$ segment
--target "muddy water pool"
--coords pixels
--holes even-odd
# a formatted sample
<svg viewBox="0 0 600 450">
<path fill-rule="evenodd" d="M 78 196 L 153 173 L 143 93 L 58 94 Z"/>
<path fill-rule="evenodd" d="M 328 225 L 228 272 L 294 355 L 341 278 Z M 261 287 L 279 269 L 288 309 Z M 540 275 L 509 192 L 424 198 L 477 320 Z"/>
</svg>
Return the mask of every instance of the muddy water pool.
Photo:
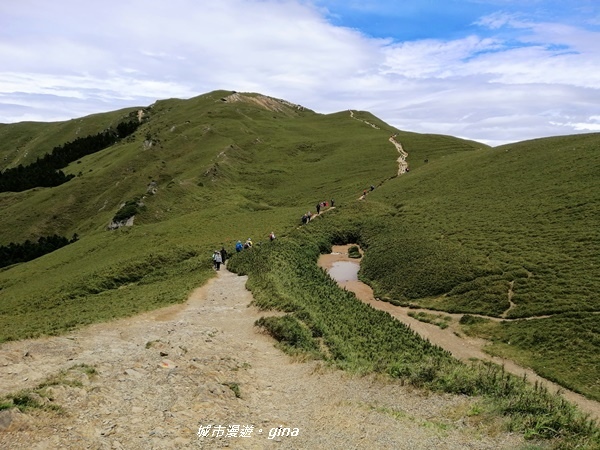
<svg viewBox="0 0 600 450">
<path fill-rule="evenodd" d="M 331 267 L 328 270 L 330 277 L 334 279 L 336 282 L 341 283 L 349 281 L 358 281 L 358 272 L 360 268 L 360 264 L 356 262 L 346 261 L 338 261 L 333 263 Z"/>
</svg>

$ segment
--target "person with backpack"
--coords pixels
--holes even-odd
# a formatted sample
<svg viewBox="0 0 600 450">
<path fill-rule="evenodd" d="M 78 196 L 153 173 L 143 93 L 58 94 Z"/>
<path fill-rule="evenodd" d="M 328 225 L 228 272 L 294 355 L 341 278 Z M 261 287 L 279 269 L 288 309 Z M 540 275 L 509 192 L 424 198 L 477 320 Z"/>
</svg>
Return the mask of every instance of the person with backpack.
<svg viewBox="0 0 600 450">
<path fill-rule="evenodd" d="M 238 240 L 235 247 L 236 248 L 236 252 L 240 253 L 243 249 L 243 244 Z"/>
<path fill-rule="evenodd" d="M 222 260 L 221 253 L 217 250 L 215 250 L 212 257 L 215 270 L 219 271 L 220 270 L 220 266 L 222 262 Z"/>
<path fill-rule="evenodd" d="M 225 264 L 228 257 L 228 254 L 223 245 L 220 251 L 222 262 L 224 264 Z"/>
</svg>

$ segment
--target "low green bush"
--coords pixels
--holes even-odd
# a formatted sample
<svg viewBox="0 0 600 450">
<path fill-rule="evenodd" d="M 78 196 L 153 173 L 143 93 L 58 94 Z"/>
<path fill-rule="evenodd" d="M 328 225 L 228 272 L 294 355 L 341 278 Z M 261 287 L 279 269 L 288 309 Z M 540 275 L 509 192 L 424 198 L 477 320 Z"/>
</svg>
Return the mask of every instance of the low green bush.
<svg viewBox="0 0 600 450">
<path fill-rule="evenodd" d="M 307 326 L 291 315 L 276 317 L 263 317 L 256 321 L 255 325 L 266 329 L 270 335 L 283 345 L 286 350 L 298 350 L 310 353 L 318 353 L 318 346 L 314 340 L 310 331 Z"/>
<path fill-rule="evenodd" d="M 145 209 L 145 206 L 140 202 L 142 201 L 138 198 L 125 202 L 117 212 L 113 218 L 112 221 L 116 223 L 125 221 L 134 216 Z"/>
<path fill-rule="evenodd" d="M 348 256 L 351 258 L 357 258 L 355 259 L 361 258 L 362 255 L 361 254 L 358 246 L 354 245 L 352 246 L 350 246 L 348 250 Z"/>
</svg>

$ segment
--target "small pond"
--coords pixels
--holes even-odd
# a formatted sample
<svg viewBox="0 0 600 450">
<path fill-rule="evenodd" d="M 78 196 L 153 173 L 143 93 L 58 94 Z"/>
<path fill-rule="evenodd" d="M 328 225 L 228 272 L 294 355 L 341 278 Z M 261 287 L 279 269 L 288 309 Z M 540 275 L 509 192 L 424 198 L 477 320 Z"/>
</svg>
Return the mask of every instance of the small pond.
<svg viewBox="0 0 600 450">
<path fill-rule="evenodd" d="M 332 267 L 328 270 L 328 274 L 338 283 L 350 281 L 358 281 L 358 272 L 360 268 L 360 264 L 357 262 L 343 261 L 339 261 L 333 263 Z"/>
</svg>

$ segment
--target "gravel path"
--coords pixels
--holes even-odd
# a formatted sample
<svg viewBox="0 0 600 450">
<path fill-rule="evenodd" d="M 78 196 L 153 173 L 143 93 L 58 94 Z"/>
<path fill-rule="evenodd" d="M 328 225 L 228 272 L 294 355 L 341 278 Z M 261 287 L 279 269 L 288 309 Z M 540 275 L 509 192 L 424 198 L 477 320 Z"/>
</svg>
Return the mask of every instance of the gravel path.
<svg viewBox="0 0 600 450">
<path fill-rule="evenodd" d="M 90 326 L 65 336 L 6 343 L 0 346 L 0 397 L 34 386 L 64 370 L 80 384 L 61 383 L 46 389 L 54 404 L 62 406 L 64 413 L 35 409 L 23 414 L 15 409 L 0 411 L 0 449 L 209 449 L 225 447 L 245 449 L 514 449 L 524 445 L 521 436 L 500 432 L 499 424 L 479 422 L 468 414 L 472 407 L 472 400 L 460 396 L 430 395 L 375 376 L 358 377 L 327 367 L 323 362 L 294 360 L 277 349 L 272 339 L 258 331 L 253 324 L 261 314 L 249 304 L 253 297 L 245 288 L 246 279 L 222 270 L 215 279 L 193 293 L 187 302 L 127 319 Z M 88 375 L 73 366 L 94 367 L 97 374 Z M 206 437 L 197 436 L 198 427 L 212 425 Z"/>
</svg>

